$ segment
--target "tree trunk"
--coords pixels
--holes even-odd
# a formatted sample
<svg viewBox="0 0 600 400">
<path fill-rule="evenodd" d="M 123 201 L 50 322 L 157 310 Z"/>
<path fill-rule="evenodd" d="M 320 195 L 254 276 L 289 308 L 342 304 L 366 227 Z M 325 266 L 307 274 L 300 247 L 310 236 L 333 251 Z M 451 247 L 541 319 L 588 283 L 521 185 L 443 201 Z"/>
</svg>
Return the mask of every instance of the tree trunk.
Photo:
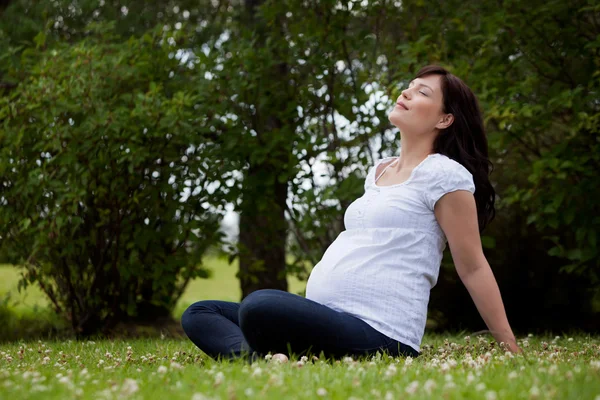
<svg viewBox="0 0 600 400">
<path fill-rule="evenodd" d="M 254 291 L 267 288 L 287 290 L 286 267 L 286 244 L 287 224 L 284 213 L 288 189 L 286 170 L 290 159 L 291 145 L 285 141 L 278 141 L 277 145 L 268 147 L 273 149 L 270 155 L 263 161 L 252 161 L 254 157 L 248 156 L 249 167 L 244 179 L 239 228 L 239 269 L 238 276 L 241 285 L 242 299 Z M 257 113 L 267 117 L 257 118 L 254 128 L 258 133 L 259 144 L 266 146 L 273 140 L 273 135 L 282 135 L 281 129 L 287 124 L 284 120 L 285 106 L 290 103 L 281 97 L 287 95 L 281 91 L 262 93 L 270 103 Z M 245 10 L 246 26 L 251 26 L 254 33 L 258 38 L 255 45 L 262 46 L 266 39 L 267 33 L 266 22 L 256 17 L 256 10 L 263 0 L 245 0 Z M 288 65 L 283 61 L 264 71 L 264 81 L 272 81 L 285 82 L 288 74 Z"/>
<path fill-rule="evenodd" d="M 242 299 L 254 291 L 267 288 L 287 290 L 287 282 L 285 268 L 286 230 L 287 226 L 284 212 L 287 195 L 287 182 L 279 183 L 271 165 L 251 165 L 245 178 L 244 183 L 245 188 L 242 203 L 242 210 L 240 218 L 240 232 L 239 237 L 240 251 L 238 276 L 240 280 L 242 295 Z"/>
</svg>

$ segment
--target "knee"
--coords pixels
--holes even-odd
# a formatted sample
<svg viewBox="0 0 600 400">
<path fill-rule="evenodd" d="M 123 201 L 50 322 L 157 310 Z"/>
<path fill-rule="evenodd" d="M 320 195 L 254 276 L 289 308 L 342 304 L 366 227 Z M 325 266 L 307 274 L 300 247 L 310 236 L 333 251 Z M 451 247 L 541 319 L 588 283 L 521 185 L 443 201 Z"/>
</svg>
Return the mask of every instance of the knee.
<svg viewBox="0 0 600 400">
<path fill-rule="evenodd" d="M 258 290 L 248 295 L 241 303 L 239 311 L 240 326 L 245 321 L 254 316 L 262 315 L 276 304 L 276 302 L 280 300 L 282 291 L 273 289 L 264 289 L 262 290 Z"/>
<path fill-rule="evenodd" d="M 189 306 L 182 315 L 181 320 L 181 325 L 184 331 L 188 334 L 193 327 L 198 325 L 198 320 L 202 314 L 210 313 L 215 312 L 210 301 L 199 301 Z"/>
</svg>

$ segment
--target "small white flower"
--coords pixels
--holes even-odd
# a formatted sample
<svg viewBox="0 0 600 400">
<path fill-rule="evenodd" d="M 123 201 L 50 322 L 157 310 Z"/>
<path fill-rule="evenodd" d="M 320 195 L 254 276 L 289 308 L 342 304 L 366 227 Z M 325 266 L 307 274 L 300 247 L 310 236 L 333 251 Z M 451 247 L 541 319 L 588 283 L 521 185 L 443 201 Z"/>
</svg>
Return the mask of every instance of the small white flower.
<svg viewBox="0 0 600 400">
<path fill-rule="evenodd" d="M 405 360 L 404 365 L 408 365 L 407 366 L 412 364 L 413 362 L 413 358 L 411 356 L 407 356 Z"/>
<path fill-rule="evenodd" d="M 453 381 L 449 381 L 445 383 L 444 388 L 448 389 L 452 389 L 456 387 L 456 385 Z"/>
<path fill-rule="evenodd" d="M 540 393 L 540 391 L 538 387 L 534 385 L 530 390 L 529 393 L 532 398 L 535 398 L 539 397 Z"/>
<path fill-rule="evenodd" d="M 600 360 L 592 360 L 590 361 L 590 365 L 593 369 L 597 370 L 600 370 Z"/>
<path fill-rule="evenodd" d="M 214 384 L 216 385 L 220 385 L 224 380 L 225 376 L 223 372 L 219 371 L 215 376 L 215 380 Z"/>
<path fill-rule="evenodd" d="M 321 388 L 317 389 L 317 395 L 319 396 L 323 396 L 327 395 L 327 392 L 325 388 Z"/>
<path fill-rule="evenodd" d="M 131 378 L 126 378 L 121 387 L 121 394 L 125 396 L 129 396 L 135 393 L 139 390 L 139 386 L 136 380 L 130 379 Z"/>
<path fill-rule="evenodd" d="M 475 388 L 477 391 L 481 391 L 485 390 L 486 386 L 485 383 L 482 382 L 478 383 L 475 387 Z"/>
<path fill-rule="evenodd" d="M 432 389 L 434 389 L 437 385 L 435 381 L 431 379 L 429 379 L 425 382 L 424 387 L 425 391 L 428 393 L 430 393 Z"/>
<path fill-rule="evenodd" d="M 343 360 L 344 363 L 349 364 L 353 362 L 354 361 L 352 357 L 344 357 Z"/>
<path fill-rule="evenodd" d="M 176 362 L 171 362 L 170 366 L 171 366 L 172 369 L 179 370 L 183 368 L 182 365 Z"/>
<path fill-rule="evenodd" d="M 162 365 L 158 367 L 158 371 L 157 372 L 161 374 L 163 374 L 167 372 L 167 367 Z"/>
<path fill-rule="evenodd" d="M 192 395 L 192 400 L 210 400 L 210 398 L 201 393 L 196 393 Z"/>
<path fill-rule="evenodd" d="M 468 384 L 474 381 L 475 379 L 474 375 L 470 372 L 469 372 L 467 376 L 466 381 Z"/>
<path fill-rule="evenodd" d="M 46 356 L 46 357 L 43 358 L 42 363 L 43 364 L 48 364 L 50 362 L 50 358 Z"/>
<path fill-rule="evenodd" d="M 497 395 L 495 391 L 487 391 L 485 395 L 486 400 L 495 400 L 497 399 Z"/>
<path fill-rule="evenodd" d="M 518 375 L 516 371 L 512 371 L 508 374 L 508 378 L 510 379 L 514 379 L 517 378 Z"/>
<path fill-rule="evenodd" d="M 301 361 L 305 363 L 308 362 L 308 357 L 306 356 L 302 356 L 300 360 Z"/>
<path fill-rule="evenodd" d="M 394 364 L 390 364 L 387 369 L 385 375 L 389 377 L 395 375 L 397 371 L 397 369 L 395 365 Z"/>
<path fill-rule="evenodd" d="M 256 367 L 252 373 L 252 376 L 257 377 L 261 375 L 262 373 L 262 369 L 259 367 L 257 367 L 257 369 Z"/>
<path fill-rule="evenodd" d="M 252 388 L 247 388 L 246 390 L 245 388 L 244 394 L 248 397 L 249 397 L 253 396 L 254 392 Z"/>
<path fill-rule="evenodd" d="M 405 391 L 410 394 L 411 394 L 415 393 L 418 388 L 419 384 L 419 382 L 417 381 L 413 381 L 406 387 Z"/>
</svg>

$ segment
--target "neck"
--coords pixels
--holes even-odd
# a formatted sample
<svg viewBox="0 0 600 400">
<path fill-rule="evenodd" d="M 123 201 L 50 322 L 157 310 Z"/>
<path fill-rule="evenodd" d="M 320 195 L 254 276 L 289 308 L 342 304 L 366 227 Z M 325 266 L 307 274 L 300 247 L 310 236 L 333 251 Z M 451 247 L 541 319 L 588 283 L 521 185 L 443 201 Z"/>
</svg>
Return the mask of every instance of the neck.
<svg viewBox="0 0 600 400">
<path fill-rule="evenodd" d="M 401 135 L 400 159 L 398 163 L 398 168 L 406 167 L 410 168 L 416 166 L 428 156 L 433 153 L 433 143 L 426 137 L 420 140 L 406 135 Z"/>
</svg>

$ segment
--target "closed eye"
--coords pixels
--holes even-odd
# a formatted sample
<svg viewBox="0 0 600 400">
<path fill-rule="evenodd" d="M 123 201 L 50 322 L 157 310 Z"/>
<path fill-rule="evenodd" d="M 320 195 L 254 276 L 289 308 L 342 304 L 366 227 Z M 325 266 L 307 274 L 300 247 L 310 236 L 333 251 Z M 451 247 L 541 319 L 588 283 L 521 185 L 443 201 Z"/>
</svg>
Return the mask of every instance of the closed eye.
<svg viewBox="0 0 600 400">
<path fill-rule="evenodd" d="M 423 95 L 427 96 L 424 92 L 420 91 L 419 93 L 423 94 Z"/>
</svg>

